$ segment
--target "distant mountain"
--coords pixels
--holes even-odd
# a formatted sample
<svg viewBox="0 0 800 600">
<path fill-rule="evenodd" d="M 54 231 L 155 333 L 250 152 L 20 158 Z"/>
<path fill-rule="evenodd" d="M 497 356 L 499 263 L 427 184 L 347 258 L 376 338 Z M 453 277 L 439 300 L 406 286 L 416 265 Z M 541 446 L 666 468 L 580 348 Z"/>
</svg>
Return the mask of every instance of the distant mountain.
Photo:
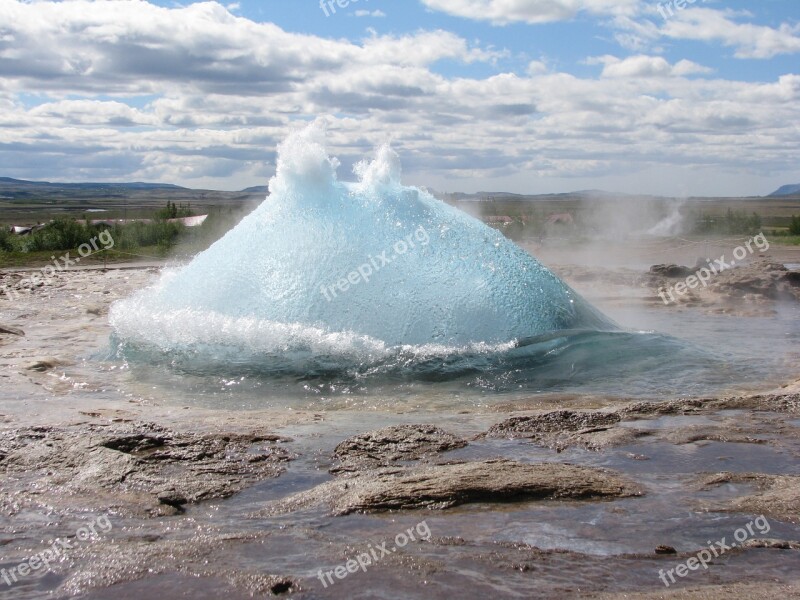
<svg viewBox="0 0 800 600">
<path fill-rule="evenodd" d="M 263 194 L 267 194 L 268 190 L 268 186 L 255 186 L 249 187 L 241 190 L 242 193 Z"/>
<path fill-rule="evenodd" d="M 800 184 L 791 184 L 789 185 L 785 185 L 780 188 L 767 197 L 778 197 L 794 195 L 800 195 Z"/>
<path fill-rule="evenodd" d="M 180 186 L 169 184 L 136 182 L 126 183 L 95 183 L 91 182 L 79 183 L 58 183 L 39 181 L 20 180 L 7 177 L 0 177 L 0 189 L 9 187 L 22 188 L 27 188 L 73 189 L 77 190 L 100 189 L 137 190 L 152 190 L 163 189 L 180 190 L 187 189 Z"/>
</svg>

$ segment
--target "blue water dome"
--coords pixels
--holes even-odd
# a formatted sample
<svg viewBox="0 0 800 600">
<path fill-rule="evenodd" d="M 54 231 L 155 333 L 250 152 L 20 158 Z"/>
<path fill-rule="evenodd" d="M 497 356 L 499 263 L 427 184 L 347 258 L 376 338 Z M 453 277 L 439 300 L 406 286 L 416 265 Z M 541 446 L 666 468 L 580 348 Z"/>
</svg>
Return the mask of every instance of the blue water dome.
<svg viewBox="0 0 800 600">
<path fill-rule="evenodd" d="M 203 353 L 224 347 L 250 353 L 280 353 L 299 348 L 312 353 L 338 353 L 358 349 L 375 352 L 398 346 L 474 347 L 482 345 L 513 345 L 525 339 L 565 330 L 610 329 L 614 326 L 532 256 L 482 222 L 438 200 L 424 190 L 401 185 L 400 157 L 387 145 L 380 147 L 371 161 L 364 161 L 355 166 L 356 182 L 340 182 L 337 177 L 338 161 L 326 152 L 324 127 L 316 122 L 289 135 L 278 147 L 277 171 L 269 184 L 270 194 L 262 204 L 221 239 L 182 268 L 166 271 L 157 284 L 113 305 L 109 318 L 118 339 L 167 351 L 181 350 Z"/>
</svg>

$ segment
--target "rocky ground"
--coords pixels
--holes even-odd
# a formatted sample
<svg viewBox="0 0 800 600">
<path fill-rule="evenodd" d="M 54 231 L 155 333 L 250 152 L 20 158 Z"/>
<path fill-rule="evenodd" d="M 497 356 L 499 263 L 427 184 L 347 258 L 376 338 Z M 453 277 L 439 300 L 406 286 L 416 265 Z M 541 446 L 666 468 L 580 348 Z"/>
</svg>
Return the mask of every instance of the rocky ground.
<svg viewBox="0 0 800 600">
<path fill-rule="evenodd" d="M 544 396 L 488 407 L 446 412 L 398 411 L 209 410 L 153 398 L 125 373 L 85 358 L 106 343 L 108 306 L 153 278 L 152 270 L 59 273 L 56 284 L 24 293 L 24 301 L 0 304 L 0 566 L 8 571 L 49 549 L 56 538 L 71 546 L 48 566 L 7 585 L 0 578 L 0 596 L 12 598 L 237 598 L 287 596 L 302 598 L 483 598 L 698 598 L 800 596 L 800 381 L 765 384 L 765 393 L 677 399 L 661 402 L 559 397 L 557 405 Z M 795 301 L 797 288 L 788 271 L 757 263 L 715 281 L 694 300 L 675 304 L 674 310 L 732 310 L 740 316 L 742 303 L 769 312 L 777 302 Z M 601 276 L 607 283 L 638 291 L 650 303 L 677 272 L 599 272 L 566 266 L 560 272 L 575 284 Z M 688 561 L 714 541 L 727 537 L 762 516 L 771 527 L 755 530 L 707 565 L 667 588 L 658 575 Z M 83 536 L 80 528 L 104 515 L 114 527 Z M 388 544 L 366 567 L 353 560 L 382 546 Z M 21 275 L 0 275 L 12 287 Z"/>
<path fill-rule="evenodd" d="M 692 287 L 685 285 L 687 278 L 695 276 L 698 268 L 674 264 L 655 264 L 646 272 L 630 269 L 609 269 L 601 267 L 562 266 L 555 269 L 557 274 L 578 288 L 595 284 L 633 291 L 640 303 L 669 308 L 689 308 L 710 313 L 718 313 L 736 316 L 771 316 L 782 303 L 800 303 L 800 271 L 789 270 L 783 264 L 764 260 L 756 260 L 742 266 L 713 275 L 704 283 L 698 280 L 692 281 Z M 676 290 L 677 285 L 685 286 Z"/>
<path fill-rule="evenodd" d="M 279 444 L 285 439 L 273 434 L 251 430 L 246 433 L 200 433 L 176 432 L 152 423 L 133 423 L 121 425 L 88 425 L 84 427 L 32 427 L 9 430 L 0 433 L 0 464 L 6 477 L 0 492 L 0 511 L 12 517 L 25 506 L 46 505 L 54 507 L 64 504 L 95 510 L 111 511 L 119 515 L 161 516 L 178 514 L 187 503 L 228 497 L 256 482 L 280 475 L 291 455 Z M 17 489 L 14 482 L 25 482 Z"/>
</svg>

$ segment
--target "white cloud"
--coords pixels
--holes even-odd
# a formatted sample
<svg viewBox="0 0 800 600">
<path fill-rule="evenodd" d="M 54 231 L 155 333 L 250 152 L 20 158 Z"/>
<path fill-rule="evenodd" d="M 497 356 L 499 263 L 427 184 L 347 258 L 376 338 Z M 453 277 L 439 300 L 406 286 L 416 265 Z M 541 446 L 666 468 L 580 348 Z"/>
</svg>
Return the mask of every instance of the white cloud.
<svg viewBox="0 0 800 600">
<path fill-rule="evenodd" d="M 476 20 L 484 20 L 500 25 L 517 22 L 535 24 L 568 20 L 573 18 L 581 12 L 604 15 L 634 14 L 641 3 L 641 0 L 421 0 L 427 7 L 453 15 Z"/>
<path fill-rule="evenodd" d="M 547 64 L 543 61 L 534 60 L 529 63 L 527 70 L 528 75 L 533 76 L 540 75 L 544 73 L 548 72 Z"/>
<path fill-rule="evenodd" d="M 717 10 L 701 8 L 694 8 L 678 12 L 668 20 L 661 30 L 661 34 L 670 38 L 706 41 L 715 41 L 736 49 L 735 56 L 739 58 L 749 58 L 766 59 L 782 54 L 800 53 L 800 25 L 791 26 L 787 24 L 783 24 L 776 28 L 748 23 L 738 23 L 733 20 L 732 15 Z"/>
<path fill-rule="evenodd" d="M 90 125 L 120 127 L 127 127 L 157 124 L 157 120 L 154 115 L 145 113 L 131 107 L 124 103 L 115 101 L 81 100 L 63 100 L 56 102 L 44 103 L 29 110 L 27 114 L 42 124 L 49 122 L 58 125 Z"/>
<path fill-rule="evenodd" d="M 638 55 L 620 59 L 613 56 L 608 55 L 601 57 L 597 57 L 587 60 L 587 64 L 605 64 L 602 74 L 603 77 L 614 78 L 628 78 L 667 77 L 681 77 L 694 74 L 707 74 L 713 72 L 713 70 L 688 60 L 681 60 L 673 66 L 661 56 Z"/>
<path fill-rule="evenodd" d="M 472 77 L 445 75 L 433 67 L 443 58 L 465 64 L 495 61 L 501 54 L 446 31 L 419 31 L 412 34 L 370 37 L 358 43 L 299 34 L 234 16 L 220 4 L 206 3 L 166 9 L 140 1 L 88 2 L 23 2 L 0 0 L 0 175 L 54 179 L 156 180 L 195 185 L 239 186 L 267 181 L 276 143 L 296 124 L 329 113 L 331 148 L 343 161 L 342 174 L 375 145 L 393 137 L 410 178 L 433 186 L 482 185 L 487 181 L 535 182 L 539 177 L 567 181 L 571 178 L 689 168 L 699 165 L 719 171 L 771 173 L 796 171 L 796 123 L 800 122 L 800 75 L 788 74 L 767 83 L 749 83 L 716 78 L 707 68 L 684 59 L 673 64 L 656 55 L 604 56 L 587 61 L 602 66 L 602 75 L 580 77 L 558 71 L 556 62 L 531 61 L 524 75 L 497 73 Z"/>
<path fill-rule="evenodd" d="M 465 40 L 453 33 L 442 30 L 428 32 L 422 31 L 413 35 L 372 37 L 363 42 L 363 49 L 359 49 L 361 62 L 369 64 L 376 62 L 386 64 L 397 64 L 421 66 L 427 66 L 439 60 L 448 58 L 462 61 L 468 63 L 493 60 L 502 54 L 498 52 L 469 46 Z"/>
<path fill-rule="evenodd" d="M 379 10 L 375 10 L 371 11 L 367 10 L 356 10 L 354 14 L 357 17 L 364 17 L 383 18 L 387 16 L 383 11 Z"/>
<path fill-rule="evenodd" d="M 615 30 L 614 38 L 623 48 L 637 52 L 660 52 L 658 42 L 662 39 L 694 40 L 720 44 L 735 48 L 735 57 L 766 59 L 782 54 L 800 53 L 800 24 L 782 24 L 777 27 L 737 22 L 735 17 L 750 17 L 749 13 L 737 13 L 728 9 L 716 9 L 701 7 L 693 3 L 685 4 L 681 10 L 668 2 L 633 0 L 421 0 L 428 8 L 460 17 L 502 25 L 519 22 L 535 24 L 569 20 L 583 13 L 601 18 L 611 17 L 607 24 Z"/>
<path fill-rule="evenodd" d="M 498 54 L 470 46 L 465 40 L 447 31 L 422 32 L 400 36 L 374 36 L 360 45 L 343 40 L 332 40 L 286 32 L 271 23 L 257 23 L 231 15 L 222 5 L 210 1 L 172 9 L 158 7 L 141 0 L 114 0 L 22 3 L 16 0 L 0 0 L 5 34 L 0 39 L 0 74 L 12 87 L 112 94 L 151 94 L 168 88 L 237 95 L 286 93 L 298 87 L 310 73 L 337 73 L 355 66 L 389 63 L 424 66 L 445 58 L 470 62 L 490 60 Z"/>
</svg>

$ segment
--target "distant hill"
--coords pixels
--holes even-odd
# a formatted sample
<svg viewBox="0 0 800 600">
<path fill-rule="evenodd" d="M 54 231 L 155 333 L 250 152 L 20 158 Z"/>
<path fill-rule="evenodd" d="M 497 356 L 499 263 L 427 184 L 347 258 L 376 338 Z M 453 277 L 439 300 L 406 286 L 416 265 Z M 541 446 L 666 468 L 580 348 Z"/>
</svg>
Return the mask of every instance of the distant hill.
<svg viewBox="0 0 800 600">
<path fill-rule="evenodd" d="M 180 190 L 187 189 L 180 186 L 169 184 L 136 182 L 126 183 L 95 183 L 91 182 L 79 183 L 57 183 L 41 181 L 36 181 L 20 180 L 7 177 L 0 177 L 0 189 L 12 187 L 17 189 L 24 188 L 70 189 L 77 190 L 102 189 L 133 190 L 154 190 L 163 189 Z"/>
<path fill-rule="evenodd" d="M 561 193 L 529 194 L 520 194 L 505 192 L 489 192 L 483 191 L 475 193 L 447 193 L 435 192 L 434 196 L 445 201 L 456 202 L 508 202 L 553 201 L 573 201 L 577 200 L 594 201 L 632 200 L 663 199 L 663 197 L 650 196 L 645 194 L 637 195 L 593 189 Z"/>
<path fill-rule="evenodd" d="M 522 194 L 513 193 L 505 192 L 490 192 L 483 191 L 475 193 L 474 196 L 482 198 L 498 198 L 509 199 L 518 198 L 522 198 L 525 196 Z"/>
<path fill-rule="evenodd" d="M 780 188 L 767 197 L 778 197 L 796 195 L 800 195 L 800 184 L 791 184 L 789 185 L 785 185 Z"/>
<path fill-rule="evenodd" d="M 249 187 L 241 190 L 242 193 L 263 194 L 268 194 L 268 186 L 255 186 Z"/>
</svg>

